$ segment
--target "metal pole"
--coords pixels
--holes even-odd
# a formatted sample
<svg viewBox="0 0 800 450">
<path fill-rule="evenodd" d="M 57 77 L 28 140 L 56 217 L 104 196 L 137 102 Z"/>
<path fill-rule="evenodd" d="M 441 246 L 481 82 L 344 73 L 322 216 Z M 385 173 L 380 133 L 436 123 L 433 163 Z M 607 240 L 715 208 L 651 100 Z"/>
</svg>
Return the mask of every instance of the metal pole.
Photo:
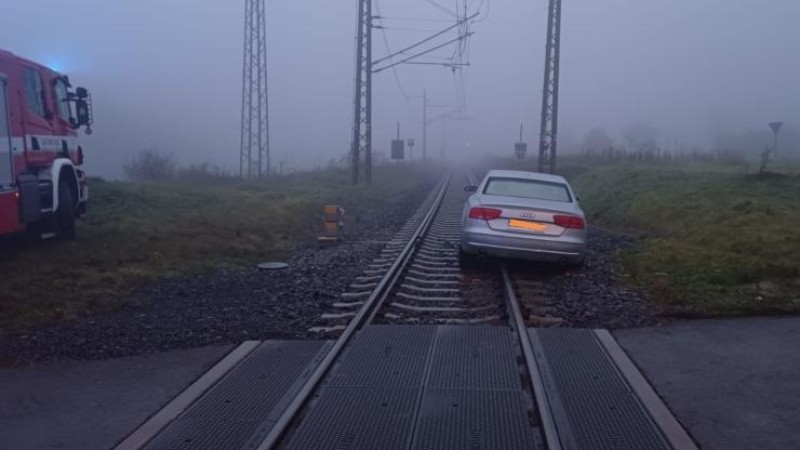
<svg viewBox="0 0 800 450">
<path fill-rule="evenodd" d="M 258 154 L 257 157 L 257 177 L 261 179 L 263 164 L 262 153 L 264 136 L 262 127 L 263 113 L 261 106 L 264 86 L 262 72 L 262 56 L 261 52 L 262 28 L 263 13 L 262 8 L 264 0 L 257 0 L 257 24 L 256 35 L 257 45 L 258 49 L 256 53 L 257 75 L 257 92 L 258 96 L 257 103 L 259 106 L 257 113 L 258 126 L 257 143 Z"/>
<path fill-rule="evenodd" d="M 775 131 L 774 134 L 774 148 L 775 156 L 777 159 L 778 153 L 778 131 Z"/>
<path fill-rule="evenodd" d="M 249 127 L 246 120 L 248 111 L 247 98 L 248 80 L 247 76 L 248 74 L 247 70 L 249 59 L 248 55 L 249 33 L 250 0 L 245 0 L 245 8 L 244 19 L 245 23 L 243 41 L 243 59 L 242 82 L 242 100 L 241 117 L 240 140 L 240 167 L 239 174 L 240 178 L 245 178 L 245 171 L 246 143 L 246 139 L 249 134 Z"/>
<path fill-rule="evenodd" d="M 266 25 L 265 0 L 245 0 L 245 13 L 243 53 L 242 102 L 240 160 L 240 177 L 245 178 L 261 177 L 264 173 L 264 166 L 268 175 L 270 168 L 268 97 L 267 61 L 266 48 Z"/>
<path fill-rule="evenodd" d="M 359 168 L 360 162 L 361 134 L 362 95 L 363 57 L 363 40 L 364 28 L 363 24 L 364 18 L 364 0 L 359 0 L 357 28 L 356 59 L 356 76 L 354 98 L 354 111 L 353 134 L 351 148 L 352 182 L 356 186 L 360 180 L 360 172 Z"/>
<path fill-rule="evenodd" d="M 427 109 L 428 107 L 427 92 L 425 89 L 423 92 L 423 136 L 422 155 L 422 159 L 423 163 L 426 159 L 427 153 L 427 127 L 428 123 L 427 118 Z"/>
<path fill-rule="evenodd" d="M 253 76 L 254 48 L 253 50 L 254 37 L 253 33 L 255 28 L 254 17 L 256 5 L 254 0 L 246 0 L 245 11 L 244 61 L 243 64 L 243 95 L 242 134 L 241 138 L 242 142 L 241 155 L 243 176 L 246 178 L 252 178 L 252 157 L 253 135 L 252 129 L 253 115 Z"/>
<path fill-rule="evenodd" d="M 783 122 L 773 122 L 769 123 L 769 125 L 772 130 L 774 134 L 774 145 L 773 147 L 775 156 L 777 159 L 778 153 L 778 135 L 781 128 L 783 124 Z"/>
<path fill-rule="evenodd" d="M 372 129 L 371 125 L 372 113 L 372 69 L 373 65 L 372 60 L 372 0 L 364 0 L 366 11 L 364 19 L 366 22 L 365 41 L 366 59 L 365 66 L 366 88 L 366 106 L 365 129 L 365 145 L 366 163 L 365 180 L 367 184 L 371 184 L 372 180 Z"/>
<path fill-rule="evenodd" d="M 550 154 L 550 173 L 555 173 L 556 169 L 557 157 L 558 121 L 559 119 L 559 97 L 560 75 L 560 46 L 561 24 L 561 0 L 553 0 L 554 6 L 553 10 L 555 17 L 555 39 L 553 43 L 554 49 L 554 63 L 553 97 L 552 132 L 552 146 Z"/>
<path fill-rule="evenodd" d="M 545 71 L 543 85 L 540 140 L 538 168 L 539 172 L 555 172 L 557 147 L 559 78 L 561 5 L 561 0 L 549 0 L 548 25 L 546 51 Z"/>
<path fill-rule="evenodd" d="M 262 11 L 260 14 L 261 23 L 260 32 L 262 36 L 260 52 L 262 59 L 262 67 L 263 90 L 261 99 L 264 105 L 259 109 L 262 114 L 262 123 L 259 127 L 263 128 L 264 139 L 262 152 L 263 156 L 266 161 L 266 176 L 270 176 L 271 170 L 271 163 L 269 125 L 269 120 L 268 67 L 267 54 L 266 31 L 266 0 L 261 0 L 261 5 Z"/>
<path fill-rule="evenodd" d="M 354 122 L 352 148 L 353 184 L 359 184 L 359 168 L 361 155 L 364 154 L 364 178 L 367 184 L 371 183 L 372 173 L 372 129 L 371 125 L 372 109 L 372 0 L 359 0 L 356 61 L 356 78 L 354 98 Z"/>
<path fill-rule="evenodd" d="M 440 159 L 444 160 L 445 156 L 445 150 L 447 135 L 447 131 L 446 126 L 447 128 L 448 117 L 444 117 L 442 120 L 442 135 L 440 153 Z"/>
<path fill-rule="evenodd" d="M 264 93 L 264 77 L 262 71 L 262 54 L 261 50 L 262 46 L 263 33 L 262 29 L 264 12 L 262 9 L 264 4 L 264 0 L 258 0 L 257 9 L 257 29 L 256 37 L 258 49 L 256 55 L 256 62 L 258 70 L 257 81 L 257 91 L 258 97 L 257 102 L 259 106 L 257 114 L 258 125 L 257 146 L 258 150 L 257 161 L 257 177 L 262 178 L 263 166 L 264 132 L 262 125 L 264 118 L 264 113 L 261 104 Z"/>
</svg>

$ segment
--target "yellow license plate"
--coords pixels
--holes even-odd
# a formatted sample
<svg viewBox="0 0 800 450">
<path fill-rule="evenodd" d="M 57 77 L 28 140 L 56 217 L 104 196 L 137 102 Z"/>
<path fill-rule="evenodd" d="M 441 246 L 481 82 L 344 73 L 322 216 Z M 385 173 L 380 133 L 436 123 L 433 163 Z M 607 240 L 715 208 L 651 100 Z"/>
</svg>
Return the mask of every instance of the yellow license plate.
<svg viewBox="0 0 800 450">
<path fill-rule="evenodd" d="M 509 226 L 515 228 L 519 228 L 533 231 L 542 232 L 546 231 L 547 225 L 541 223 L 515 219 L 509 219 Z"/>
</svg>

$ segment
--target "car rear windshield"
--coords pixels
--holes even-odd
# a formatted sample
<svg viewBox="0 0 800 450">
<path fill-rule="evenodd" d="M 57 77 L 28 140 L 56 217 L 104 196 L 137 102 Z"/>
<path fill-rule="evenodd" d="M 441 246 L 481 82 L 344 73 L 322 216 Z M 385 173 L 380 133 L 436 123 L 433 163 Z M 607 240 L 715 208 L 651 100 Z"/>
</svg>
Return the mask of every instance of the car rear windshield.
<svg viewBox="0 0 800 450">
<path fill-rule="evenodd" d="M 533 180 L 506 178 L 491 178 L 487 183 L 483 193 L 489 195 L 504 196 L 545 200 L 563 202 L 572 202 L 571 196 L 566 185 L 558 183 Z"/>
</svg>

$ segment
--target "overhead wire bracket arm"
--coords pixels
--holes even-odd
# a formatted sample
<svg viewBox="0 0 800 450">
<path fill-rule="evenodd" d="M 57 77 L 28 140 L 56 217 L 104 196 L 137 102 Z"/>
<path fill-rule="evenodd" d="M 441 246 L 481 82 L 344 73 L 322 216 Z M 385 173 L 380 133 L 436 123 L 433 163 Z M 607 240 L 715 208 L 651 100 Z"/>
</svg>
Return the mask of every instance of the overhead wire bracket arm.
<svg viewBox="0 0 800 450">
<path fill-rule="evenodd" d="M 425 62 L 410 61 L 405 64 L 416 65 L 433 65 L 451 67 L 458 67 L 471 66 L 471 63 L 462 63 L 440 62 L 435 62 L 433 61 Z"/>
<path fill-rule="evenodd" d="M 462 116 L 463 117 L 458 117 L 459 114 L 463 113 L 463 108 L 459 108 L 459 109 L 447 112 L 433 118 L 427 120 L 427 123 L 431 124 L 441 120 L 451 119 L 458 120 L 474 120 L 474 118 Z"/>
<path fill-rule="evenodd" d="M 391 54 L 383 58 L 373 61 L 373 65 L 377 65 L 383 62 L 391 59 L 406 52 L 422 45 L 446 33 L 451 30 L 460 26 L 467 21 L 471 20 L 479 15 L 479 13 L 475 13 L 475 14 L 460 20 L 453 25 L 440 31 L 417 43 L 398 51 Z"/>
<path fill-rule="evenodd" d="M 447 14 L 455 16 L 457 15 L 457 12 L 454 12 L 432 0 L 426 0 L 426 2 L 432 5 L 438 9 L 446 13 Z"/>
<path fill-rule="evenodd" d="M 474 32 L 470 32 L 466 34 L 453 39 L 427 50 L 411 56 L 404 59 L 383 67 L 378 69 L 373 69 L 372 73 L 378 73 L 385 70 L 398 65 L 406 63 L 414 59 L 437 50 L 447 46 L 453 43 L 460 41 L 469 37 L 474 34 Z M 448 63 L 442 63 L 442 65 L 448 65 Z"/>
</svg>

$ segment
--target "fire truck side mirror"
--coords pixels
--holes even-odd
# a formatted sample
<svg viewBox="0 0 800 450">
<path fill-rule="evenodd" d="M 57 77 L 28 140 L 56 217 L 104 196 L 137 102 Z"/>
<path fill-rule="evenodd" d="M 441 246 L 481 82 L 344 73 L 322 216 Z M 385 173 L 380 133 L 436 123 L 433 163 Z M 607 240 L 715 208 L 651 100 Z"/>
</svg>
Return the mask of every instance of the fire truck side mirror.
<svg viewBox="0 0 800 450">
<path fill-rule="evenodd" d="M 88 125 L 89 117 L 89 111 L 88 104 L 85 99 L 76 99 L 76 107 L 77 125 L 80 126 Z"/>
<path fill-rule="evenodd" d="M 75 96 L 76 128 L 83 126 L 87 126 L 86 133 L 91 135 L 91 126 L 93 122 L 92 111 L 91 96 L 86 88 L 78 87 L 75 91 Z"/>
</svg>

